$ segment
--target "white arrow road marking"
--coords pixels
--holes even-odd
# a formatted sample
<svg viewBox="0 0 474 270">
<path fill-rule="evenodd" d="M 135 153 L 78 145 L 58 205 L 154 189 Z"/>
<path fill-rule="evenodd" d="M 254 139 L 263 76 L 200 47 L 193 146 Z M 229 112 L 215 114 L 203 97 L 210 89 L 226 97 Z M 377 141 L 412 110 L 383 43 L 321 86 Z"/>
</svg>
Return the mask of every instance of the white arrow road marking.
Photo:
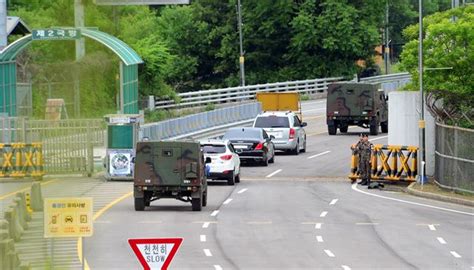
<svg viewBox="0 0 474 270">
<path fill-rule="evenodd" d="M 222 203 L 225 205 L 228 204 L 234 199 L 230 198 L 228 199 Z"/>
<path fill-rule="evenodd" d="M 436 227 L 432 224 L 431 224 L 427 226 L 429 227 L 429 229 L 433 231 L 436 231 Z"/>
<path fill-rule="evenodd" d="M 223 270 L 223 268 L 219 265 L 214 265 L 215 270 Z"/>
<path fill-rule="evenodd" d="M 216 210 L 212 212 L 211 215 L 212 216 L 217 216 L 219 212 L 219 210 Z"/>
<path fill-rule="evenodd" d="M 342 265 L 343 270 L 351 270 L 351 268 L 350 267 L 346 265 Z"/>
<path fill-rule="evenodd" d="M 200 235 L 200 241 L 202 242 L 206 242 L 207 240 L 206 239 L 206 235 Z"/>
<path fill-rule="evenodd" d="M 316 236 L 317 242 L 321 242 L 320 243 L 325 241 L 323 240 L 322 236 L 318 236 L 320 235 Z"/>
<path fill-rule="evenodd" d="M 266 178 L 269 178 L 281 172 L 282 170 L 283 169 L 279 169 L 274 172 L 266 176 Z"/>
<path fill-rule="evenodd" d="M 315 228 L 316 229 L 321 229 L 322 223 L 316 223 Z"/>
<path fill-rule="evenodd" d="M 242 188 L 239 192 L 238 190 L 238 194 L 240 194 L 245 192 L 249 189 L 245 188 L 243 190 Z"/>
<path fill-rule="evenodd" d="M 450 252 L 452 255 L 453 256 L 456 258 L 461 258 L 461 254 L 460 256 L 457 252 L 453 251 L 450 251 Z"/>
<path fill-rule="evenodd" d="M 332 151 L 327 151 L 320 153 L 309 157 L 306 159 L 312 159 L 316 157 L 324 155 L 329 153 Z"/>
<path fill-rule="evenodd" d="M 207 257 L 211 257 L 212 255 L 211 251 L 208 249 L 203 249 L 204 252 Z"/>
<path fill-rule="evenodd" d="M 447 244 L 447 242 L 441 237 L 437 237 L 437 240 L 442 244 Z"/>
<path fill-rule="evenodd" d="M 320 217 L 324 217 L 329 213 L 327 211 L 323 211 L 320 215 Z"/>
<path fill-rule="evenodd" d="M 326 254 L 330 257 L 335 257 L 335 255 L 329 250 L 324 250 Z"/>
<path fill-rule="evenodd" d="M 328 204 L 332 205 L 336 204 L 338 200 L 339 199 L 334 199 Z"/>
<path fill-rule="evenodd" d="M 409 201 L 388 197 L 387 197 L 372 193 L 363 191 L 357 188 L 357 183 L 353 183 L 352 188 L 353 190 L 367 195 L 389 200 L 395 201 L 403 203 L 415 205 L 430 208 L 445 211 L 455 213 L 472 216 L 474 216 L 474 213 L 465 212 L 436 206 Z"/>
</svg>

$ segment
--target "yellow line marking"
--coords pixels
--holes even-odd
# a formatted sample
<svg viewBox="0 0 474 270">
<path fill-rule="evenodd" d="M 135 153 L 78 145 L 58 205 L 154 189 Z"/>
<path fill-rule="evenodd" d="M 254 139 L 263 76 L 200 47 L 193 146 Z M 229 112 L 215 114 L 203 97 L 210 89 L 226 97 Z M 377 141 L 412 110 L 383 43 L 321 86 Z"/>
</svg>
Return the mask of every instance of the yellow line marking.
<svg viewBox="0 0 474 270">
<path fill-rule="evenodd" d="M 30 187 L 23 188 L 9 193 L 4 195 L 0 196 L 0 200 L 3 200 L 7 198 L 15 195 L 15 194 L 19 192 L 23 192 L 28 190 L 31 189 L 31 185 Z M 58 181 L 58 179 L 54 179 L 52 180 L 47 181 L 39 184 L 42 186 Z"/>
<path fill-rule="evenodd" d="M 129 192 L 116 199 L 105 206 L 96 213 L 93 217 L 93 222 L 97 219 L 109 209 L 115 205 L 116 204 L 129 197 L 134 194 L 132 193 L 134 192 Z M 79 237 L 77 241 L 77 254 L 80 262 L 82 265 L 82 237 Z M 84 258 L 84 269 L 86 270 L 90 270 L 90 268 L 85 257 Z"/>
</svg>

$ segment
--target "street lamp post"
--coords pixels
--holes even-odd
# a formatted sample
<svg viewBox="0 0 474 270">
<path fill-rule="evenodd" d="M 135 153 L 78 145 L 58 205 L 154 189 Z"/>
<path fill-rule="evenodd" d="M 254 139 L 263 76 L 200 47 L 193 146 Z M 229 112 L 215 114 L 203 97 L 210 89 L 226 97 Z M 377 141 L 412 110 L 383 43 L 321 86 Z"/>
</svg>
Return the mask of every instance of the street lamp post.
<svg viewBox="0 0 474 270">
<path fill-rule="evenodd" d="M 419 128 L 419 147 L 420 159 L 421 163 L 419 165 L 421 175 L 420 182 L 424 184 L 425 178 L 425 135 L 425 131 L 424 108 L 424 104 L 423 81 L 423 25 L 422 2 L 422 0 L 419 0 L 419 54 L 418 58 L 419 78 L 420 105 L 421 109 L 420 113 Z"/>
<path fill-rule="evenodd" d="M 242 23 L 241 6 L 241 2 L 242 1 L 238 0 L 238 8 L 237 6 L 238 14 L 238 23 L 239 37 L 240 55 L 239 59 L 240 67 L 240 84 L 241 86 L 245 86 L 245 68 L 244 61 L 245 63 L 243 48 L 243 42 Z"/>
</svg>

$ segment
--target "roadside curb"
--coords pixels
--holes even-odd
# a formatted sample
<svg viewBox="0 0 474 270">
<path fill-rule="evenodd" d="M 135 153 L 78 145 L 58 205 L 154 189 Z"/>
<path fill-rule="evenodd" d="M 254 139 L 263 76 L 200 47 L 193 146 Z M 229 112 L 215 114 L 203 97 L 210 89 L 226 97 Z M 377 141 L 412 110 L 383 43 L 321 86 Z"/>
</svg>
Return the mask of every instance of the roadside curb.
<svg viewBox="0 0 474 270">
<path fill-rule="evenodd" d="M 436 194 L 433 193 L 420 191 L 413 188 L 413 186 L 417 183 L 413 182 L 415 183 L 412 183 L 405 189 L 407 193 L 411 194 L 412 195 L 440 201 L 458 204 L 474 207 L 474 201 L 462 199 L 460 198 L 455 198 L 447 196 Z"/>
</svg>

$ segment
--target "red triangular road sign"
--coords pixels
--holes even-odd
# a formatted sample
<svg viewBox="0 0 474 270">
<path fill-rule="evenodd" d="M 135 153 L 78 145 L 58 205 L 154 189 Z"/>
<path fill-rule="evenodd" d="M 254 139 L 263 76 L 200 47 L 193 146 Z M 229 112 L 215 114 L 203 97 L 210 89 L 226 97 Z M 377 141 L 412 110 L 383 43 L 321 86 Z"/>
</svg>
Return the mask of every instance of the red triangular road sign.
<svg viewBox="0 0 474 270">
<path fill-rule="evenodd" d="M 154 239 L 129 239 L 128 241 L 132 249 L 145 270 L 157 269 L 166 270 L 170 264 L 172 260 L 183 240 L 182 238 L 156 238 Z"/>
</svg>

